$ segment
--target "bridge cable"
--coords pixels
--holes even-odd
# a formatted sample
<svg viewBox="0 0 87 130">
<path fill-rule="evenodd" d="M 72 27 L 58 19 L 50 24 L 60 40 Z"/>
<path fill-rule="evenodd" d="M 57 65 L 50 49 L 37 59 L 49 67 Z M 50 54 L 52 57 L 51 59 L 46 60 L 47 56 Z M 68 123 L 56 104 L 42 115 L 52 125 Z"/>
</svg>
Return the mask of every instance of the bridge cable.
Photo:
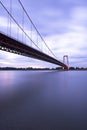
<svg viewBox="0 0 87 130">
<path fill-rule="evenodd" d="M 48 46 L 45 41 L 42 37 L 38 30 L 37 29 L 35 25 L 28 14 L 23 5 L 21 1 L 22 0 L 18 0 L 24 11 L 32 24 L 37 32 L 44 43 L 48 49 L 55 58 L 57 58 L 52 51 Z"/>
<path fill-rule="evenodd" d="M 6 11 L 13 20 L 17 25 L 23 32 L 30 40 L 37 48 L 41 51 L 41 50 L 35 43 L 28 35 L 18 23 L 12 15 L 3 4 L 0 0 L 0 2 L 1 4 Z"/>
<path fill-rule="evenodd" d="M 24 10 L 22 13 L 22 27 L 24 31 Z M 22 32 L 22 43 L 23 41 L 23 30 Z"/>
<path fill-rule="evenodd" d="M 12 0 L 10 0 L 10 13 L 12 16 Z M 11 16 L 10 18 L 10 37 L 11 35 Z"/>
</svg>

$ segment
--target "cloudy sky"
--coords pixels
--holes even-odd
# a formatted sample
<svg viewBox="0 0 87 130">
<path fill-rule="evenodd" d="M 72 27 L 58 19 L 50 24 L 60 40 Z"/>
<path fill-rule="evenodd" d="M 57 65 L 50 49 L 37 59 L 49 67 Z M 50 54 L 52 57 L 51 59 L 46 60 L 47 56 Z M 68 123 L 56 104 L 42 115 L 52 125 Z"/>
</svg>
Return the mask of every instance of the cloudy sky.
<svg viewBox="0 0 87 130">
<path fill-rule="evenodd" d="M 87 67 L 87 0 L 35 0 L 21 0 L 22 3 L 27 11 L 33 22 L 44 39 L 57 58 L 62 61 L 64 55 L 68 55 L 69 59 L 69 63 L 71 67 L 72 66 L 77 67 L 75 66 L 83 67 Z M 2 51 L 0 51 L 0 66 L 14 66 L 23 67 L 27 66 L 40 67 L 56 67 L 55 65 L 45 62 L 25 57 L 17 55 Z M 22 39 L 24 43 L 26 38 L 22 36 L 21 32 L 11 19 L 11 25 L 8 24 L 10 24 L 10 19 L 6 12 L 4 10 L 2 6 L 0 4 L 0 31 L 9 34 L 10 29 L 10 26 L 12 27 L 11 31 L 11 35 L 19 38 L 18 40 Z M 31 29 L 30 31 L 31 24 L 30 24 L 19 3 L 18 0 L 12 0 L 12 7 L 11 11 L 13 15 L 20 25 L 24 25 L 23 26 L 27 33 L 31 35 Z M 50 55 L 50 54 L 43 44 L 40 40 L 37 41 L 37 33 L 36 33 L 33 28 L 32 35 L 34 41 L 35 39 L 38 45 L 39 43 L 39 45 L 42 50 Z M 10 0 L 1 0 L 3 4 L 7 7 L 8 10 L 10 10 Z M 33 44 L 30 41 L 29 45 Z M 24 21 L 23 19 L 24 16 Z"/>
</svg>

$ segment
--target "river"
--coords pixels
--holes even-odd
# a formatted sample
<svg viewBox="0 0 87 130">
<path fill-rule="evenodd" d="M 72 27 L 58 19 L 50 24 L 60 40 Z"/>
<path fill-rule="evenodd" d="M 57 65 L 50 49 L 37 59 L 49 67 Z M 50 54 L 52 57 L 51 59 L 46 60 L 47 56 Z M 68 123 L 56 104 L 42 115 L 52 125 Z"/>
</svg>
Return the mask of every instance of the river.
<svg viewBox="0 0 87 130">
<path fill-rule="evenodd" d="M 0 71 L 0 130 L 87 130 L 87 71 Z"/>
</svg>

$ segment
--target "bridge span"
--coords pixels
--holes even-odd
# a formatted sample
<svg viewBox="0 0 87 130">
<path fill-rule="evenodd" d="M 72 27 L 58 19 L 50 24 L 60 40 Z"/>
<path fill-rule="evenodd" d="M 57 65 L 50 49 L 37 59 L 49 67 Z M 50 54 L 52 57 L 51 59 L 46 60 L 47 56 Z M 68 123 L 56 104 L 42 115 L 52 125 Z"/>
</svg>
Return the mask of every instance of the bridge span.
<svg viewBox="0 0 87 130">
<path fill-rule="evenodd" d="M 42 52 L 34 48 L 24 44 L 24 43 L 21 42 L 16 40 L 17 39 L 15 39 L 4 34 L 0 32 L 0 50 L 6 51 L 11 53 L 15 53 L 16 54 L 25 56 L 33 58 L 40 60 L 41 60 L 55 64 L 63 67 L 67 69 L 69 67 L 60 61 Z"/>
</svg>

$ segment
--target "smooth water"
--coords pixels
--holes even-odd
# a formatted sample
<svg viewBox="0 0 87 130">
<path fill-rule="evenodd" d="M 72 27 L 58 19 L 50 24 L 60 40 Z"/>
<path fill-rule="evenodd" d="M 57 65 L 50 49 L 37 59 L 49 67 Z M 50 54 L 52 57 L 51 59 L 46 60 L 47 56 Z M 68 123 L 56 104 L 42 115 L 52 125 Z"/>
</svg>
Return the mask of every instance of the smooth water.
<svg viewBox="0 0 87 130">
<path fill-rule="evenodd" d="M 87 71 L 0 71 L 0 130 L 87 130 Z"/>
</svg>

